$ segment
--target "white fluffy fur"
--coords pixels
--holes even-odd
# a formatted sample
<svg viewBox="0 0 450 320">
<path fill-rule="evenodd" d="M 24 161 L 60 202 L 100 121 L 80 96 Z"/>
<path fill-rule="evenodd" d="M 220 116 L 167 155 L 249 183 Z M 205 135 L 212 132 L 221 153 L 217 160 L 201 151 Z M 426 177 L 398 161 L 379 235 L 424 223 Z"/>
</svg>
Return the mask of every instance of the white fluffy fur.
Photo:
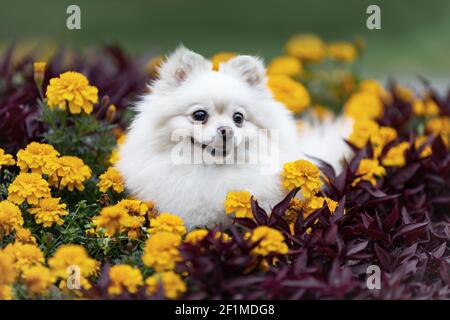
<svg viewBox="0 0 450 320">
<path fill-rule="evenodd" d="M 247 56 L 239 56 L 221 65 L 218 72 L 212 71 L 211 62 L 182 46 L 169 56 L 160 69 L 160 78 L 151 85 L 151 94 L 144 97 L 137 105 L 137 115 L 129 130 L 126 142 L 121 148 L 117 166 L 124 178 L 128 191 L 141 200 L 154 201 L 160 212 L 168 212 L 179 215 L 189 229 L 199 226 L 210 226 L 229 223 L 229 219 L 224 213 L 223 204 L 228 190 L 248 190 L 256 197 L 261 205 L 268 209 L 283 198 L 286 193 L 281 186 L 279 173 L 284 162 L 305 158 L 305 154 L 318 157 L 338 166 L 339 160 L 347 151 L 342 139 L 348 134 L 351 125 L 344 120 L 330 123 L 325 127 L 307 129 L 303 137 L 299 136 L 293 116 L 283 105 L 273 99 L 266 85 L 265 68 L 258 58 Z M 279 159 L 276 172 L 270 175 L 261 174 L 261 167 L 257 164 L 222 165 L 218 164 L 176 164 L 172 161 L 171 154 L 174 144 L 170 138 L 174 130 L 184 129 L 191 133 L 196 143 L 216 143 L 216 131 L 219 126 L 232 127 L 236 140 L 236 148 L 244 147 L 238 142 L 245 139 L 253 139 L 258 129 L 278 129 L 280 134 Z M 193 128 L 192 112 L 199 109 L 207 110 L 210 116 L 201 135 L 195 134 Z M 242 127 L 235 126 L 231 115 L 237 111 L 242 112 L 246 118 Z M 194 143 L 194 148 L 202 148 Z"/>
</svg>

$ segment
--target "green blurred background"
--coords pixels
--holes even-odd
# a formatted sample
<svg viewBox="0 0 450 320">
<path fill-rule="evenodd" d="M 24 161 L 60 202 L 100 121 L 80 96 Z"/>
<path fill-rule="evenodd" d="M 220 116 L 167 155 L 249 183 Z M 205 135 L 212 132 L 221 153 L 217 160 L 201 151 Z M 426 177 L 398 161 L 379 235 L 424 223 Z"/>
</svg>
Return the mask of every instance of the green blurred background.
<svg viewBox="0 0 450 320">
<path fill-rule="evenodd" d="M 0 44 L 5 45 L 15 41 L 53 41 L 59 44 L 68 44 L 82 48 L 86 46 L 115 43 L 122 45 L 131 53 L 157 52 L 164 53 L 181 43 L 207 56 L 222 50 L 261 55 L 267 59 L 281 53 L 285 41 L 295 32 L 315 32 L 326 40 L 353 40 L 355 36 L 363 36 L 367 42 L 367 50 L 364 63 L 364 75 L 383 78 L 390 77 L 413 80 L 420 74 L 447 87 L 450 77 L 450 0 L 411 1 L 403 0 L 376 1 L 372 0 L 274 0 L 270 1 L 260 0 L 221 1 L 205 0 L 137 0 L 133 1 L 79 0 L 40 1 L 0 0 Z M 66 7 L 72 3 L 81 6 L 82 30 L 71 31 L 66 28 Z M 374 3 L 381 7 L 382 30 L 367 30 L 366 25 L 366 7 Z"/>
</svg>

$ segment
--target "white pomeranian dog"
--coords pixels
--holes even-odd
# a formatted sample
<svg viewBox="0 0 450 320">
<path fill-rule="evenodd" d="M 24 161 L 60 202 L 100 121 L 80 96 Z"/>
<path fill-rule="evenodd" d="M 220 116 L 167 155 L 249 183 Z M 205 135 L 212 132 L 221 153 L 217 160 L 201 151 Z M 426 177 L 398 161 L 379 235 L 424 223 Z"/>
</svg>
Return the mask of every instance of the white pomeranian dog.
<svg viewBox="0 0 450 320">
<path fill-rule="evenodd" d="M 284 197 L 289 190 L 284 190 L 281 183 L 280 174 L 284 163 L 311 156 L 323 159 L 337 168 L 342 157 L 350 151 L 343 140 L 351 131 L 351 122 L 343 118 L 311 126 L 300 135 L 292 114 L 284 105 L 274 99 L 266 84 L 266 70 L 261 60 L 251 56 L 237 56 L 219 66 L 219 70 L 214 72 L 211 61 L 181 46 L 168 57 L 159 70 L 159 78 L 150 85 L 150 93 L 137 104 L 137 114 L 128 131 L 126 142 L 122 145 L 117 167 L 124 178 L 126 188 L 135 197 L 144 201 L 154 201 L 160 212 L 169 212 L 180 216 L 188 229 L 202 226 L 226 225 L 231 221 L 224 211 L 224 201 L 229 191 L 249 191 L 267 211 Z"/>
</svg>

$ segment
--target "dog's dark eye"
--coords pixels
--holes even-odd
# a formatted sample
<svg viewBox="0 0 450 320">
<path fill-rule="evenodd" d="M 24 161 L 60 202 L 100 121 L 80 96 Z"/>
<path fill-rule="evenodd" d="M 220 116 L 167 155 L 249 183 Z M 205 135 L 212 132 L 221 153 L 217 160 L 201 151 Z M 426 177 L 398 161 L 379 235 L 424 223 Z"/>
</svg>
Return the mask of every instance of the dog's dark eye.
<svg viewBox="0 0 450 320">
<path fill-rule="evenodd" d="M 197 110 L 199 111 L 195 111 L 192 115 L 193 119 L 196 121 L 206 122 L 206 121 L 208 117 L 208 113 L 206 111 L 202 110 Z"/>
<path fill-rule="evenodd" d="M 235 123 L 235 124 L 239 125 L 243 123 L 244 119 L 244 117 L 242 113 L 238 112 L 237 112 L 233 114 L 233 120 Z"/>
</svg>

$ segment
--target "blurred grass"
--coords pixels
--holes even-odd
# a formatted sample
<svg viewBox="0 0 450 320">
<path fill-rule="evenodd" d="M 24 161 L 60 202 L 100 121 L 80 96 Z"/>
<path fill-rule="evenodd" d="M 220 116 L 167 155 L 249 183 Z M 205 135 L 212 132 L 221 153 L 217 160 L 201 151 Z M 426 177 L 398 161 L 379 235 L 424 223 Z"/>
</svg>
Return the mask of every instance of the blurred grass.
<svg viewBox="0 0 450 320">
<path fill-rule="evenodd" d="M 450 1 L 444 0 L 410 1 L 404 0 L 347 0 L 343 1 L 321 0 L 233 0 L 223 1 L 201 0 L 164 0 L 106 1 L 70 0 L 48 1 L 0 0 L 0 43 L 5 44 L 30 40 L 49 41 L 81 47 L 102 44 L 117 43 L 134 53 L 141 53 L 153 50 L 164 53 L 181 43 L 205 55 L 210 55 L 221 50 L 262 55 L 267 58 L 280 54 L 285 41 L 295 32 L 314 32 L 329 40 L 351 40 L 356 36 L 362 36 L 367 40 L 368 48 L 365 58 L 365 74 L 372 76 L 397 76 L 412 78 L 419 74 L 429 77 L 450 80 Z M 67 31 L 65 24 L 67 6 L 75 3 L 81 7 L 82 17 L 82 31 Z M 371 4 L 378 4 L 382 11 L 382 30 L 371 31 L 366 28 L 366 7 Z"/>
</svg>

